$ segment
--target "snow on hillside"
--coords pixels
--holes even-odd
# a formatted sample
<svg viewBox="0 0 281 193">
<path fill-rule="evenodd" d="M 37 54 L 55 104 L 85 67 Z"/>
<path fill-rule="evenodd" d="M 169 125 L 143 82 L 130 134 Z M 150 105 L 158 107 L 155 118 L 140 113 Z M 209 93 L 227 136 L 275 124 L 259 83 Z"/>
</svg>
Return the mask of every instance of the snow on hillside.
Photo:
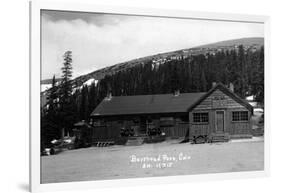
<svg viewBox="0 0 281 193">
<path fill-rule="evenodd" d="M 90 86 L 94 81 L 95 86 L 96 86 L 98 82 L 99 81 L 93 78 L 91 78 L 89 79 L 83 83 L 83 87 L 85 85 Z"/>
<path fill-rule="evenodd" d="M 41 92 L 44 92 L 52 87 L 52 84 L 41 84 Z"/>
<path fill-rule="evenodd" d="M 95 78 L 91 78 L 89 79 L 83 83 L 80 87 L 73 87 L 72 95 L 73 94 L 78 90 L 80 90 L 84 87 L 83 86 L 87 85 L 88 87 L 92 85 L 94 83 L 96 87 L 97 85 L 99 80 L 93 79 Z"/>
</svg>

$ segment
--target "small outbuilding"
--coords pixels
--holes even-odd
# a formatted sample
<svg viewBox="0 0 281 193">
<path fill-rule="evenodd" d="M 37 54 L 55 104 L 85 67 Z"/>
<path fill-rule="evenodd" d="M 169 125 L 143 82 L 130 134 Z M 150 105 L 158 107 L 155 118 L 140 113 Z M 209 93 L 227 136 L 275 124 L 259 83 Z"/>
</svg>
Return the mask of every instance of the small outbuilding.
<svg viewBox="0 0 281 193">
<path fill-rule="evenodd" d="M 92 145 L 93 133 L 93 127 L 89 124 L 83 120 L 82 121 L 75 123 L 74 126 L 75 128 L 73 130 L 75 138 L 75 144 L 76 148 L 85 147 L 91 146 Z"/>
</svg>

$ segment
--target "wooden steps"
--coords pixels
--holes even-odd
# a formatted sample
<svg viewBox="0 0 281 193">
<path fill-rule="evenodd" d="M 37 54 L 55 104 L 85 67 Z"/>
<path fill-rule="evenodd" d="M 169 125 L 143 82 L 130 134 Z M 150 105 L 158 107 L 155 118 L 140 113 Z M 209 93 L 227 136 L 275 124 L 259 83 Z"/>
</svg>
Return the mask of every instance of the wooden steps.
<svg viewBox="0 0 281 193">
<path fill-rule="evenodd" d="M 100 147 L 107 147 L 113 145 L 114 145 L 114 141 L 98 141 L 94 143 L 95 146 Z"/>
<path fill-rule="evenodd" d="M 230 139 L 230 137 L 228 133 L 212 133 L 209 137 L 209 142 L 213 143 L 218 142 L 228 142 Z"/>
<path fill-rule="evenodd" d="M 142 145 L 144 142 L 144 137 L 129 137 L 126 143 L 127 146 L 135 146 Z"/>
</svg>

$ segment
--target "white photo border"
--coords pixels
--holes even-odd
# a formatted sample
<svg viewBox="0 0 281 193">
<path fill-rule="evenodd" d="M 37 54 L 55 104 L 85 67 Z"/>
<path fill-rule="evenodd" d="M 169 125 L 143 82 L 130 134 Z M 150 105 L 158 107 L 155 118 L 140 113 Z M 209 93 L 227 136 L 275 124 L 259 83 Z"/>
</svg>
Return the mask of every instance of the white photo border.
<svg viewBox="0 0 281 193">
<path fill-rule="evenodd" d="M 249 178 L 269 176 L 270 148 L 270 109 L 271 104 L 269 99 L 271 91 L 270 84 L 270 40 L 269 34 L 270 18 L 267 16 L 218 13 L 200 12 L 177 10 L 169 10 L 161 9 L 125 7 L 109 6 L 68 2 L 32 1 L 30 4 L 30 77 L 30 102 L 29 100 L 30 108 L 29 117 L 30 127 L 30 142 L 29 146 L 30 154 L 30 172 L 29 179 L 31 192 L 37 192 L 57 190 L 65 190 L 97 188 L 114 187 L 120 187 L 140 185 L 165 184 L 170 183 L 178 183 L 202 181 Z M 41 34 L 40 30 L 41 22 L 40 10 L 54 10 L 67 11 L 86 12 L 105 13 L 148 16 L 167 17 L 191 19 L 196 19 L 222 21 L 244 22 L 251 23 L 260 23 L 264 24 L 265 64 L 265 107 L 266 111 L 265 120 L 264 149 L 264 171 L 239 172 L 229 173 L 190 175 L 177 176 L 159 177 L 152 177 L 130 179 L 110 180 L 92 181 L 74 182 L 60 183 L 40 184 L 40 103 L 41 45 Z"/>
</svg>

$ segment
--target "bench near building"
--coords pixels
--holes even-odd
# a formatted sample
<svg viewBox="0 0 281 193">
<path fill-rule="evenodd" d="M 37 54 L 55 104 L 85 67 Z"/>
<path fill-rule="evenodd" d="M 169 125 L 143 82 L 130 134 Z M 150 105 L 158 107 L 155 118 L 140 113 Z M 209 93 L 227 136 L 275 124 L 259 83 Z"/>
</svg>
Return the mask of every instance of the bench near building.
<svg viewBox="0 0 281 193">
<path fill-rule="evenodd" d="M 251 116 L 253 112 L 253 108 L 250 104 L 233 93 L 234 92 L 221 84 L 216 84 L 208 93 L 181 93 L 177 92 L 173 94 L 146 95 L 128 96 L 107 96 L 97 107 L 92 113 L 91 117 L 93 121 L 93 140 L 116 140 L 121 138 L 122 133 L 127 132 L 126 136 L 138 136 L 143 137 L 148 136 L 165 134 L 166 137 L 176 138 L 181 137 L 198 142 L 224 141 L 230 138 L 246 138 L 251 137 Z"/>
</svg>

